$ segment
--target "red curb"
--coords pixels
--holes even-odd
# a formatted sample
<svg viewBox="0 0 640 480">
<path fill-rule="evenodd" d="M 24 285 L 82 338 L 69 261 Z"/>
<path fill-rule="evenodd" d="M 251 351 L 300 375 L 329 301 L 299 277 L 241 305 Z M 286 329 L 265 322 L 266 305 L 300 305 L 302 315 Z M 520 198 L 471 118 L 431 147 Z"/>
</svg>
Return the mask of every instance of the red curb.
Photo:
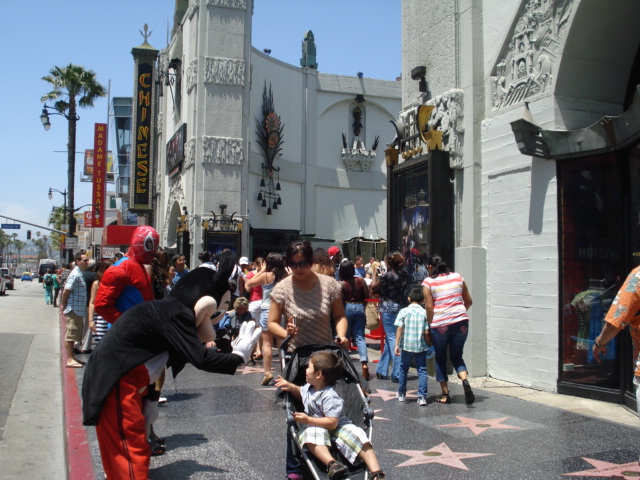
<svg viewBox="0 0 640 480">
<path fill-rule="evenodd" d="M 66 433 L 66 443 L 68 474 L 68 480 L 96 480 L 86 430 L 82 423 L 82 404 L 78 388 L 75 369 L 71 368 L 66 368 L 67 358 L 64 342 L 64 334 L 66 327 L 65 315 L 59 314 L 60 327 L 61 365 L 63 376 L 63 387 L 64 421 Z"/>
</svg>

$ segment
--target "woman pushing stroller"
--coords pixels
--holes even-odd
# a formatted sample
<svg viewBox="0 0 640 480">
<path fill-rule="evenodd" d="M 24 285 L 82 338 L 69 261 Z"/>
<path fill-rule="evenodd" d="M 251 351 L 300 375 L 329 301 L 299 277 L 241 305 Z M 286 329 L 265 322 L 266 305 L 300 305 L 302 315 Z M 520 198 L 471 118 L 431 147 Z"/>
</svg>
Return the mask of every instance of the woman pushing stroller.
<svg viewBox="0 0 640 480">
<path fill-rule="evenodd" d="M 314 352 L 311 356 L 305 374 L 306 384 L 300 387 L 279 376 L 274 384 L 284 391 L 290 393 L 303 402 L 305 413 L 297 412 L 293 414 L 295 421 L 306 426 L 299 432 L 299 441 L 313 455 L 326 466 L 329 480 L 341 479 L 349 468 L 334 459 L 329 450 L 332 439 L 342 455 L 352 464 L 359 458 L 364 461 L 370 473 L 369 480 L 385 480 L 385 475 L 381 469 L 372 446 L 365 432 L 354 424 L 342 413 L 344 401 L 333 388 L 342 373 L 342 360 L 333 352 L 327 350 Z"/>
</svg>

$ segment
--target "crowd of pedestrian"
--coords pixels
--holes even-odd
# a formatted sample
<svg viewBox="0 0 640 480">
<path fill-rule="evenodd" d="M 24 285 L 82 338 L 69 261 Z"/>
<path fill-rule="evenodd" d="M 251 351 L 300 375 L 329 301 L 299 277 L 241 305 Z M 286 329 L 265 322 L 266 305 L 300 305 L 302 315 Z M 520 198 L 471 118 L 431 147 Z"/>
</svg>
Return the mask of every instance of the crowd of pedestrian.
<svg viewBox="0 0 640 480">
<path fill-rule="evenodd" d="M 82 368 L 86 364 L 77 354 L 89 354 L 108 337 L 108 331 L 124 313 L 137 305 L 183 297 L 183 303 L 191 306 L 197 328 L 194 332 L 205 347 L 221 353 L 231 353 L 245 326 L 256 324 L 255 341 L 245 359 L 263 367 L 262 386 L 275 382 L 273 360 L 280 342 L 290 336 L 289 350 L 312 344 L 336 344 L 356 351 L 364 381 L 371 378 L 366 340 L 365 303 L 377 302 L 385 338 L 375 374 L 376 379 L 398 383 L 397 398 L 403 403 L 406 399 L 406 383 L 410 366 L 416 367 L 419 379 L 418 406 L 426 405 L 427 385 L 426 361 L 435 353 L 436 379 L 442 388 L 437 403 L 451 403 L 446 367 L 448 357 L 462 382 L 467 404 L 475 401 L 462 355 L 469 327 L 468 309 L 472 303 L 468 288 L 460 275 L 451 271 L 439 256 L 431 255 L 426 263 L 429 274 L 420 285 L 412 285 L 402 253 L 392 252 L 382 259 L 371 257 L 366 265 L 361 255 L 345 259 L 339 246 L 313 249 L 308 241 L 293 241 L 284 252 L 271 252 L 263 258 L 240 257 L 224 276 L 225 292 L 215 299 L 205 294 L 204 285 L 221 276 L 219 260 L 234 254 L 227 249 L 215 254 L 203 250 L 198 256 L 199 266 L 189 269 L 185 255 L 171 255 L 157 247 L 157 234 L 149 226 L 125 255 L 115 261 L 93 262 L 83 250 L 75 256 L 74 262 L 55 272 L 49 271 L 44 277 L 45 301 L 56 306 L 58 302 L 66 320 L 65 346 L 69 368 Z M 153 425 L 157 418 L 157 403 L 167 400 L 160 396 L 167 357 L 162 355 L 144 360 L 150 381 L 142 393 L 143 416 L 150 455 L 164 453 L 164 439 L 154 434 Z M 287 441 L 286 471 L 288 480 L 302 479 L 301 465 Z M 116 448 L 107 425 L 102 425 L 99 435 L 103 458 L 114 454 Z M 154 246 L 150 251 L 144 242 L 152 238 Z M 107 465 L 112 473 L 124 466 Z M 138 380 L 127 377 L 127 382 L 137 384 Z M 380 470 L 376 478 L 384 479 Z M 173 322 L 169 313 L 166 321 Z"/>
</svg>

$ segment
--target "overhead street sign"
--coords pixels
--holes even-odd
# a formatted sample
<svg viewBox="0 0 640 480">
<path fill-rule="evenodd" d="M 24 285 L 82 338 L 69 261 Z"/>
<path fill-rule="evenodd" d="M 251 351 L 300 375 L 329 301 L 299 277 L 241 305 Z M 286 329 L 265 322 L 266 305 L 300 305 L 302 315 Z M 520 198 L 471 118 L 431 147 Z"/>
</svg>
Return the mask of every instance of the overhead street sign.
<svg viewBox="0 0 640 480">
<path fill-rule="evenodd" d="M 21 224 L 0 224 L 0 228 L 5 229 L 19 229 L 21 228 Z"/>
</svg>

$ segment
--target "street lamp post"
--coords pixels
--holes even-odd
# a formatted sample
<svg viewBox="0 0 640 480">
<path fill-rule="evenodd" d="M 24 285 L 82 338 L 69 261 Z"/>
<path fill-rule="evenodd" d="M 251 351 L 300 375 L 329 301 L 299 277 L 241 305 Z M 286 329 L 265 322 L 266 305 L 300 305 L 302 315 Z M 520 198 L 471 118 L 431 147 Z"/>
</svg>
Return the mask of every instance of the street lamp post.
<svg viewBox="0 0 640 480">
<path fill-rule="evenodd" d="M 67 190 L 62 191 L 49 187 L 48 197 L 51 201 L 53 197 L 53 192 L 55 192 L 59 193 L 64 197 L 63 216 L 63 224 L 67 224 Z M 70 257 L 67 253 L 66 257 L 69 262 L 71 261 Z"/>
<path fill-rule="evenodd" d="M 69 115 L 62 111 L 54 107 L 49 106 L 45 104 L 40 117 L 42 123 L 45 130 L 48 131 L 51 125 L 49 119 L 49 115 L 62 115 L 68 122 L 68 188 L 67 186 L 68 203 L 66 206 L 70 213 L 68 219 L 69 228 L 68 233 L 68 237 L 75 237 L 75 231 L 76 223 L 73 215 L 74 209 L 74 190 L 75 168 L 76 132 L 76 125 L 80 117 L 76 115 Z M 54 110 L 54 112 L 49 112 L 48 109 Z M 67 199 L 65 196 L 65 204 Z"/>
</svg>

